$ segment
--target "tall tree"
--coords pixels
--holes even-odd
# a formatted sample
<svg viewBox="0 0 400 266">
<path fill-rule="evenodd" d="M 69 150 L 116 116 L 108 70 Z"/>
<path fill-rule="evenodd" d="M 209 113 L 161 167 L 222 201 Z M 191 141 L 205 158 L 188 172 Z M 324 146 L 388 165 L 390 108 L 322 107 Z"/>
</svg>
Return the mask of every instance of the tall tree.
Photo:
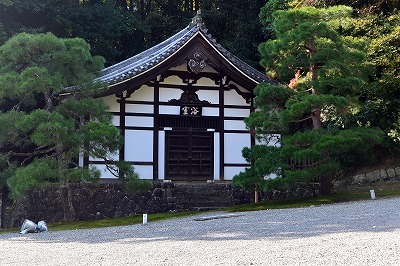
<svg viewBox="0 0 400 266">
<path fill-rule="evenodd" d="M 4 11 L 3 9 L 8 6 L 10 6 L 12 5 L 12 1 L 10 0 L 0 0 L 0 16 Z M 0 44 L 7 39 L 5 38 L 7 38 L 5 33 L 3 24 L 2 23 L 0 19 Z M 1 15 L 0 17 L 1 19 Z"/>
<path fill-rule="evenodd" d="M 259 43 L 265 40 L 265 36 L 262 30 L 262 26 L 258 16 L 260 9 L 265 3 L 264 1 L 247 0 L 243 1 L 237 0 L 233 1 L 221 0 L 217 0 L 213 1 L 203 1 L 200 5 L 203 14 L 203 20 L 208 28 L 210 33 L 215 37 L 220 44 L 256 69 L 262 70 L 259 64 L 259 54 L 257 50 Z"/>
<path fill-rule="evenodd" d="M 107 65 L 114 64 L 142 51 L 166 39 L 187 26 L 197 10 L 202 9 L 204 16 L 204 20 L 214 37 L 225 47 L 253 66 L 258 68 L 259 57 L 257 51 L 257 46 L 264 38 L 259 20 L 256 18 L 264 2 L 254 0 L 239 1 L 217 0 L 201 0 L 197 1 L 187 0 L 152 0 L 122 1 L 108 0 L 104 1 L 92 0 L 79 1 L 75 0 L 62 1 L 38 0 L 34 1 L 26 0 L 15 0 L 14 5 L 1 8 L 0 18 L 4 25 L 5 36 L 3 41 L 20 32 L 37 33 L 53 32 L 56 36 L 65 38 L 78 37 L 85 39 L 92 47 L 93 53 L 105 56 Z M 0 35 L 0 44 L 3 42 Z"/>
<path fill-rule="evenodd" d="M 269 188 L 276 186 L 290 186 L 299 182 L 308 182 L 319 178 L 321 185 L 321 194 L 330 194 L 332 177 L 346 161 L 344 155 L 362 156 L 367 159 L 370 148 L 381 141 L 383 133 L 379 130 L 359 128 L 356 124 L 350 125 L 342 123 L 346 116 L 358 111 L 360 107 L 355 97 L 365 83 L 366 73 L 365 54 L 362 50 L 365 44 L 362 40 L 340 36 L 338 29 L 346 25 L 351 18 L 352 9 L 344 6 L 335 6 L 324 9 L 309 7 L 274 12 L 274 24 L 276 39 L 261 44 L 259 48 L 262 55 L 261 63 L 269 74 L 290 86 L 276 87 L 262 83 L 256 89 L 256 106 L 261 110 L 252 114 L 247 121 L 248 126 L 257 130 L 259 140 L 265 144 L 244 150 L 244 154 L 249 161 L 254 163 L 252 168 L 235 178 L 234 182 L 240 185 L 250 178 L 258 178 L 260 184 Z M 281 146 L 268 146 L 270 133 L 282 133 Z M 284 177 L 263 182 L 263 177 L 273 172 L 278 172 L 284 170 Z"/>
<path fill-rule="evenodd" d="M 118 129 L 111 125 L 111 118 L 104 103 L 88 97 L 81 99 L 70 98 L 60 102 L 58 95 L 63 88 L 70 86 L 81 86 L 88 89 L 99 85 L 91 84 L 104 63 L 104 58 L 91 55 L 89 45 L 82 39 L 60 39 L 49 33 L 36 35 L 23 33 L 15 36 L 0 47 L 0 121 L 5 125 L 0 128 L 0 176 L 6 181 L 11 193 L 11 198 L 16 199 L 30 188 L 42 187 L 50 183 L 59 183 L 68 190 L 68 183 L 87 179 L 96 180 L 100 175 L 95 169 L 81 168 L 76 160 L 78 154 L 108 160 L 120 146 L 120 138 Z M 64 203 L 65 219 L 70 219 L 73 215 L 71 205 L 71 195 L 67 193 Z"/>
<path fill-rule="evenodd" d="M 353 119 L 356 119 L 366 126 L 375 126 L 380 128 L 386 132 L 390 140 L 399 144 L 400 138 L 400 75 L 397 68 L 400 64 L 400 12 L 396 11 L 388 15 L 378 14 L 380 15 L 369 15 L 368 17 L 360 19 L 360 24 L 353 33 L 367 35 L 371 39 L 368 52 L 368 59 L 375 65 L 375 72 L 371 75 L 369 84 L 363 88 L 360 99 L 364 101 L 363 110 Z M 399 146 L 392 142 L 391 147 Z"/>
<path fill-rule="evenodd" d="M 289 7 L 289 0 L 270 0 L 260 9 L 259 19 L 261 22 L 263 26 L 263 31 L 265 34 L 267 39 L 274 39 L 275 37 L 274 27 L 273 22 L 274 18 L 273 17 L 273 13 L 278 10 L 287 10 Z"/>
<path fill-rule="evenodd" d="M 60 1 L 39 0 L 35 1 L 23 0 L 15 0 L 13 5 L 3 7 L 1 11 L 1 20 L 4 24 L 5 40 L 16 34 L 23 32 L 32 33 L 40 33 L 51 32 L 57 36 L 63 38 L 70 38 L 79 37 L 84 39 L 91 45 L 93 53 L 103 55 L 106 59 L 108 64 L 112 64 L 120 61 L 144 49 L 143 42 L 143 33 L 146 32 L 146 25 L 140 22 L 135 12 L 126 12 L 126 9 L 115 5 L 114 1 L 80 1 L 76 0 Z"/>
<path fill-rule="evenodd" d="M 114 1 L 90 1 L 83 3 L 70 3 L 67 1 L 54 11 L 53 17 L 56 24 L 61 30 L 57 36 L 64 37 L 77 37 L 82 38 L 89 43 L 94 54 L 105 56 L 107 65 L 115 64 L 135 54 L 140 52 L 145 48 L 144 35 L 147 27 L 139 18 L 137 13 L 129 12 L 125 9 L 119 6 L 115 6 Z"/>
</svg>

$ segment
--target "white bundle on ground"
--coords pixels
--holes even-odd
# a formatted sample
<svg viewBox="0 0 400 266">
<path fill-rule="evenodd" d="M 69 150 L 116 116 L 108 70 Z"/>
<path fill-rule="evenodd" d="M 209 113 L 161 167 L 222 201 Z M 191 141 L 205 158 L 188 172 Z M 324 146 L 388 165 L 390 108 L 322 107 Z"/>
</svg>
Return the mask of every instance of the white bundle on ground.
<svg viewBox="0 0 400 266">
<path fill-rule="evenodd" d="M 48 231 L 47 225 L 45 221 L 39 221 L 37 227 L 38 231 L 40 232 L 44 232 Z"/>
<path fill-rule="evenodd" d="M 48 230 L 47 225 L 45 221 L 39 221 L 38 224 L 35 223 L 27 219 L 25 219 L 21 227 L 21 229 L 20 234 L 33 233 L 41 232 L 45 232 Z"/>
</svg>

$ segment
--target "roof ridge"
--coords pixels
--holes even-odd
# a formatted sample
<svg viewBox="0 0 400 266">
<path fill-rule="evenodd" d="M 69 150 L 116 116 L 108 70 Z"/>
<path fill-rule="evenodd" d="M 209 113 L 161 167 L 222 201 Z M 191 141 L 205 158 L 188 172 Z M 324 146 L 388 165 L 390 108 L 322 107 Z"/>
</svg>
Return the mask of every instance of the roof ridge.
<svg viewBox="0 0 400 266">
<path fill-rule="evenodd" d="M 201 10 L 198 10 L 187 27 L 160 43 L 146 50 L 123 61 L 103 69 L 100 76 L 94 81 L 102 81 L 111 84 L 119 83 L 126 79 L 129 79 L 144 72 L 160 63 L 181 48 L 189 40 L 195 35 L 199 33 L 223 56 L 236 68 L 241 71 L 251 79 L 257 82 L 277 83 L 272 80 L 229 51 L 216 41 L 216 39 L 210 34 L 201 16 Z"/>
<path fill-rule="evenodd" d="M 196 15 L 193 17 L 191 22 L 189 23 L 188 28 L 191 28 L 196 26 L 198 29 L 204 32 L 207 32 L 208 30 L 205 24 L 202 19 L 201 14 L 201 9 L 199 9 L 198 11 L 197 9 Z"/>
</svg>

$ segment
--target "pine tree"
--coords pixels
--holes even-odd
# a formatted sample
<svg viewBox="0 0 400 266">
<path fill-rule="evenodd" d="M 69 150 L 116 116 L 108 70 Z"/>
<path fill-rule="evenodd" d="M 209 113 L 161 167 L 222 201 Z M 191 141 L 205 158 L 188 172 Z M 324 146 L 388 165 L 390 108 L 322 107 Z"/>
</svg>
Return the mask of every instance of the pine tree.
<svg viewBox="0 0 400 266">
<path fill-rule="evenodd" d="M 301 183 L 308 183 L 319 179 L 322 194 L 329 194 L 331 190 L 332 178 L 352 157 L 367 158 L 371 148 L 382 141 L 382 131 L 359 127 L 355 124 L 350 126 L 343 122 L 347 117 L 360 109 L 356 97 L 364 84 L 368 70 L 363 49 L 365 45 L 363 40 L 339 35 L 340 29 L 351 22 L 352 8 L 344 6 L 336 6 L 323 9 L 308 7 L 274 12 L 274 26 L 276 39 L 262 43 L 259 47 L 262 57 L 261 64 L 265 67 L 268 74 L 288 85 L 276 86 L 261 83 L 255 90 L 256 96 L 255 103 L 258 110 L 246 120 L 248 127 L 256 130 L 259 145 L 244 150 L 244 155 L 253 165 L 250 169 L 234 178 L 235 184 L 245 186 L 245 181 L 256 178 L 258 186 L 265 189 L 288 187 Z M 273 133 L 281 133 L 281 145 L 271 145 L 271 137 Z M 265 176 L 275 172 L 283 172 L 283 178 L 265 180 Z"/>
<path fill-rule="evenodd" d="M 10 189 L 12 199 L 16 199 L 27 190 L 34 187 L 42 187 L 50 183 L 56 183 L 67 186 L 69 182 L 98 178 L 99 173 L 93 169 L 86 169 L 78 166 L 76 159 L 80 153 L 97 158 L 106 158 L 119 149 L 121 143 L 118 129 L 111 124 L 111 117 L 105 104 L 90 97 L 79 99 L 72 97 L 61 102 L 58 96 L 63 88 L 74 85 L 86 86 L 90 88 L 92 81 L 103 66 L 104 58 L 90 55 L 90 46 L 82 39 L 60 39 L 50 33 L 44 34 L 29 34 L 23 33 L 13 37 L 0 47 L 0 120 L 3 125 L 0 129 L 0 176 Z"/>
</svg>

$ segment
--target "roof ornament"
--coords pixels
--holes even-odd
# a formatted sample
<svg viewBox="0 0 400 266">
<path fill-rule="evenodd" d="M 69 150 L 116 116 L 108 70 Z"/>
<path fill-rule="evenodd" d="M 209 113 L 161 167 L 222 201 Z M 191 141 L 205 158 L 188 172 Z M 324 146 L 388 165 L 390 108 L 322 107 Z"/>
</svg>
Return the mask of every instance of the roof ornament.
<svg viewBox="0 0 400 266">
<path fill-rule="evenodd" d="M 189 71 L 194 72 L 192 73 L 199 74 L 206 66 L 206 61 L 205 63 L 206 58 L 203 53 L 199 51 L 195 51 L 191 56 L 191 58 L 189 58 L 188 65 L 188 67 Z"/>
<path fill-rule="evenodd" d="M 189 24 L 189 28 L 191 28 L 195 26 L 197 26 L 199 29 L 207 31 L 206 27 L 202 20 L 201 13 L 201 9 L 197 10 L 196 14 L 192 19 L 191 23 Z"/>
</svg>

